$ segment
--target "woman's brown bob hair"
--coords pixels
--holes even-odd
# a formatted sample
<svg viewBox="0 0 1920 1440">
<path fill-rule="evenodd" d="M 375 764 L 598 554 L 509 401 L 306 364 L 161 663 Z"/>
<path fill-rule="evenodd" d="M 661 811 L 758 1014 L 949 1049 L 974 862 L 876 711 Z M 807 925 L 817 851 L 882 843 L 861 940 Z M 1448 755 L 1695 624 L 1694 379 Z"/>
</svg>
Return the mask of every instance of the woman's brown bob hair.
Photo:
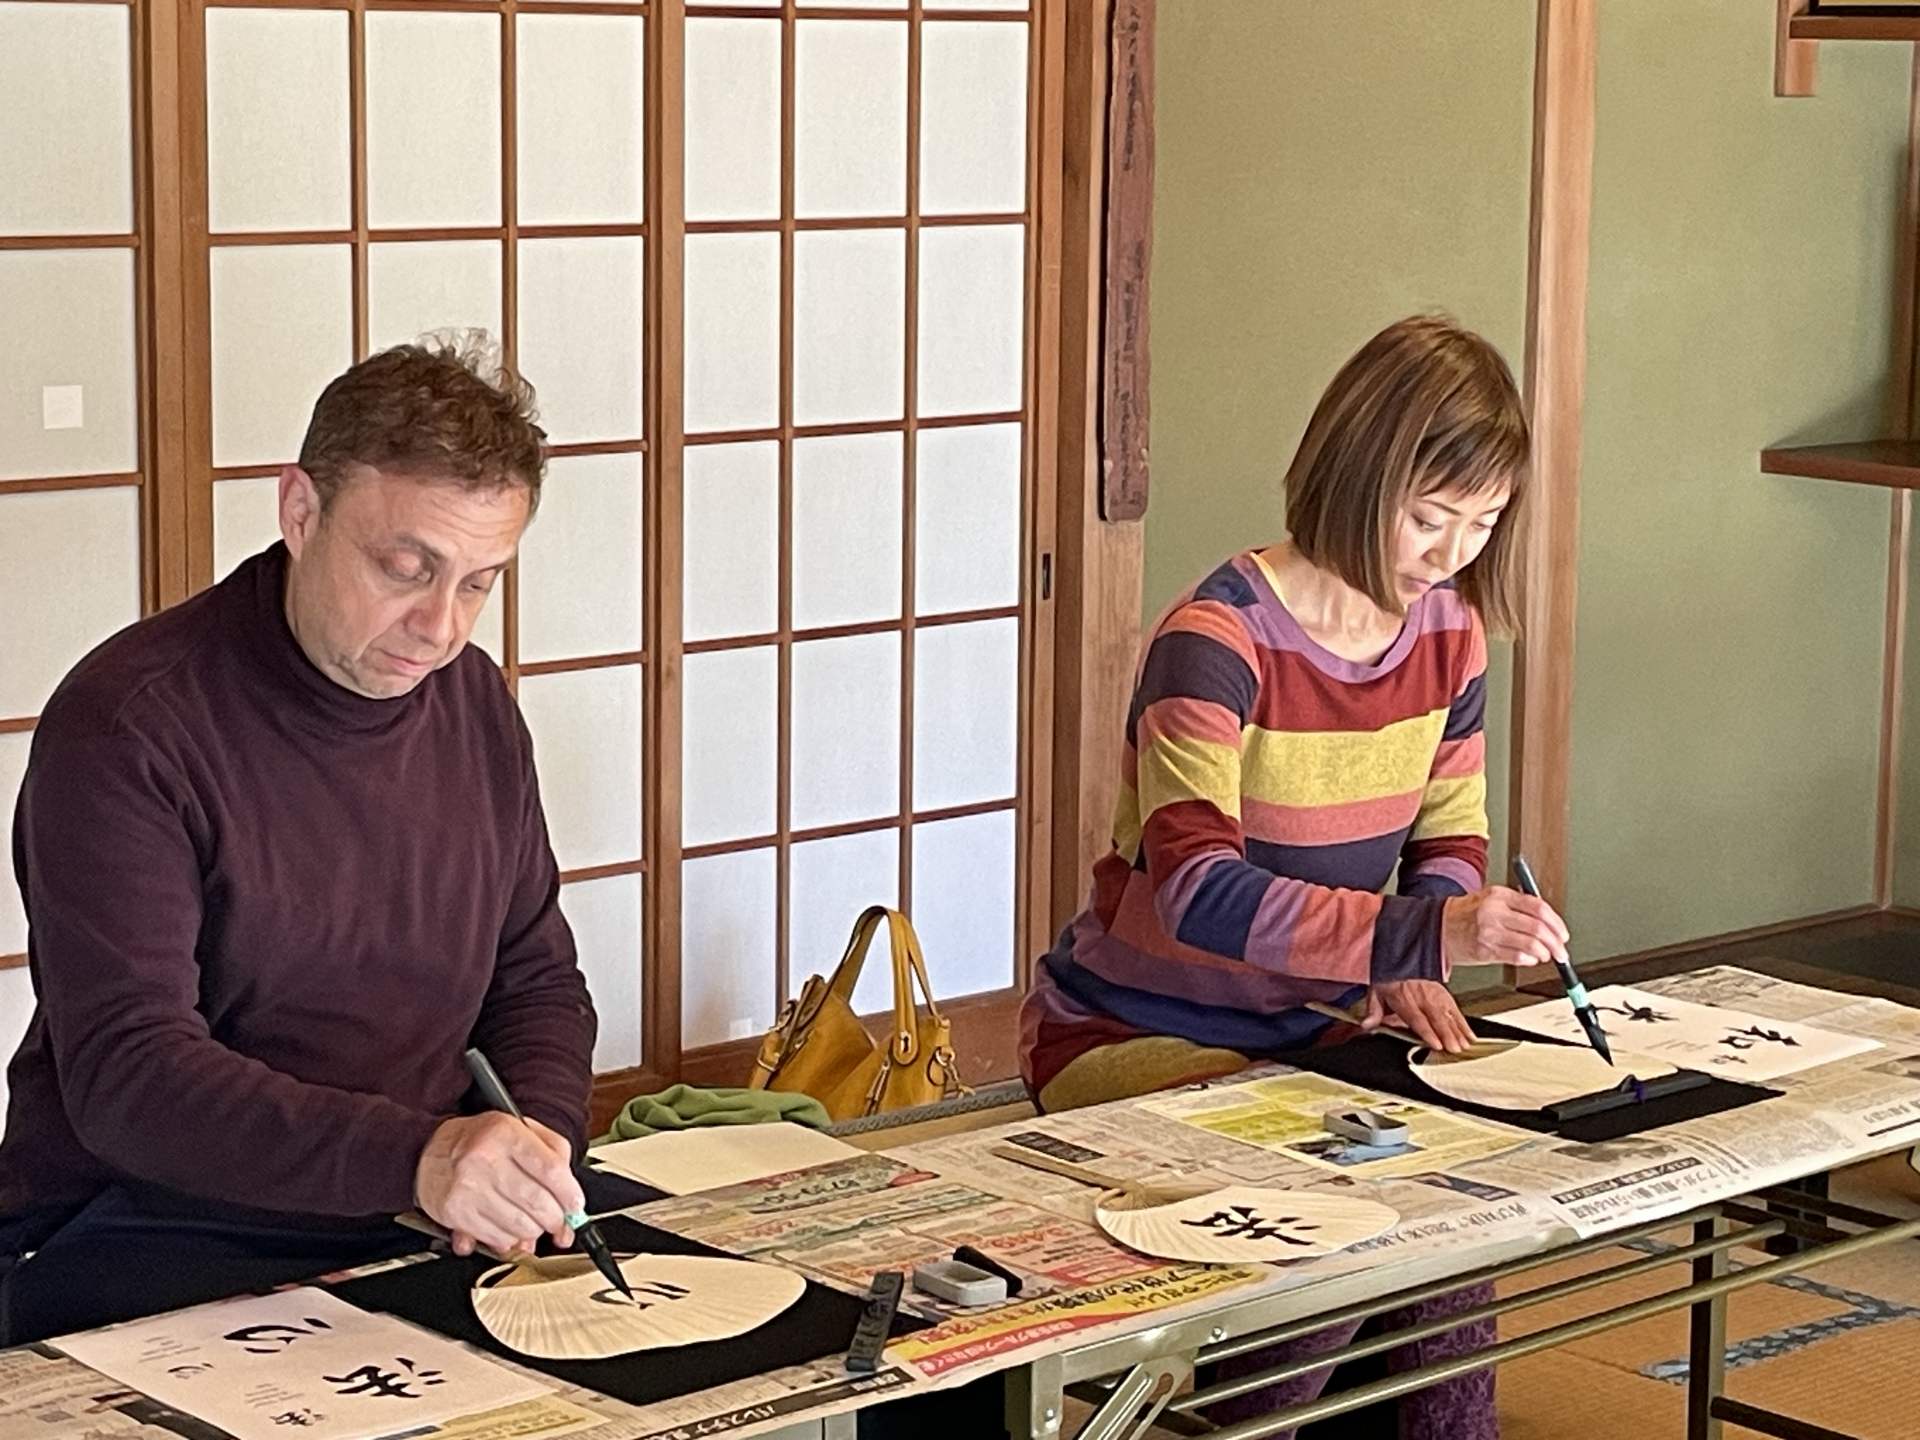
<svg viewBox="0 0 1920 1440">
<path fill-rule="evenodd" d="M 1493 632 L 1512 635 L 1519 628 L 1531 432 L 1509 367 L 1489 342 L 1442 315 L 1421 315 L 1395 322 L 1370 340 L 1340 369 L 1319 401 L 1286 476 L 1286 523 L 1294 544 L 1306 559 L 1343 579 L 1391 612 L 1405 609 L 1391 581 L 1391 545 L 1403 508 L 1413 496 L 1445 488 L 1472 495 L 1510 484 L 1511 496 L 1483 552 L 1456 576 L 1456 586 Z"/>
</svg>

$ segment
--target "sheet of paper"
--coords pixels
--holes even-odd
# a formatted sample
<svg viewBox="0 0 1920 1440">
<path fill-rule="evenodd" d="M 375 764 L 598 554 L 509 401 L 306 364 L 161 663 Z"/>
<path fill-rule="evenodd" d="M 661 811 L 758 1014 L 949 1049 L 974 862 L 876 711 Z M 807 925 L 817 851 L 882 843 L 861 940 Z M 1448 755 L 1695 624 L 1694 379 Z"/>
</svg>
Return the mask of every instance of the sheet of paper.
<svg viewBox="0 0 1920 1440">
<path fill-rule="evenodd" d="M 361 1310 L 315 1288 L 300 1288 L 274 1294 L 230 1300 L 56 1339 L 53 1344 L 71 1358 L 244 1440 L 282 1440 L 290 1434 L 306 1440 L 372 1440 L 503 1407 L 543 1395 L 549 1386 L 395 1319 Z"/>
<path fill-rule="evenodd" d="M 1589 993 L 1612 1047 L 1663 1060 L 1674 1066 L 1724 1075 L 1735 1080 L 1762 1081 L 1799 1072 L 1878 1048 L 1875 1040 L 1715 1005 L 1700 1004 L 1626 986 L 1606 986 Z M 1497 1015 L 1499 1023 L 1558 1038 L 1586 1043 L 1573 1009 L 1563 998 Z"/>
<path fill-rule="evenodd" d="M 602 1166 L 673 1195 L 691 1194 L 835 1162 L 864 1153 L 844 1142 L 791 1121 L 751 1125 L 697 1127 L 682 1131 L 670 1131 L 596 1147 L 590 1154 Z"/>
</svg>

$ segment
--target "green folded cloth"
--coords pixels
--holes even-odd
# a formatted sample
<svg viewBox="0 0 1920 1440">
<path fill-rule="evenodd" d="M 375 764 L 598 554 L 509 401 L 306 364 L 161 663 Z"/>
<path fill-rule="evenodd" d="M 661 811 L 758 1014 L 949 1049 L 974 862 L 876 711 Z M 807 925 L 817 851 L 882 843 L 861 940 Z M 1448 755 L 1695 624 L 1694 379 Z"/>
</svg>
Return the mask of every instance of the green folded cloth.
<svg viewBox="0 0 1920 1440">
<path fill-rule="evenodd" d="M 702 1126 L 748 1124 L 788 1121 L 825 1131 L 832 1119 L 821 1103 L 806 1094 L 741 1088 L 705 1089 L 681 1083 L 658 1093 L 634 1097 L 614 1118 L 611 1131 L 597 1138 L 595 1144 Z"/>
</svg>

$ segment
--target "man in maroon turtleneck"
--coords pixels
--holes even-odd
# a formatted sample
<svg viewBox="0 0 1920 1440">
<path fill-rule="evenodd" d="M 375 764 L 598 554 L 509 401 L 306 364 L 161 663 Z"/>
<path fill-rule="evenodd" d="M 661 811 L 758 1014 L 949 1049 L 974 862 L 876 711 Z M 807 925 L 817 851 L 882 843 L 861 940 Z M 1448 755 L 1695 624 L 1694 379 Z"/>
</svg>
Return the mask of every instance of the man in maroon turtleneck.
<svg viewBox="0 0 1920 1440">
<path fill-rule="evenodd" d="M 582 1203 L 569 1161 L 583 1143 L 595 1020 L 564 917 L 526 729 L 497 667 L 467 637 L 537 505 L 543 460 L 527 387 L 448 350 L 406 347 L 373 356 L 334 381 L 318 401 L 298 464 L 282 471 L 278 497 L 283 540 L 212 588 L 109 639 L 69 673 L 38 722 L 13 832 L 13 862 L 26 904 L 36 1012 L 8 1072 L 12 1098 L 0 1150 L 0 1343 L 16 1343 L 323 1271 L 415 1245 L 390 1217 L 416 1205 L 455 1233 L 457 1249 L 528 1247 L 544 1231 L 566 1244 L 564 1214 Z M 463 1112 L 468 1045 L 483 1049 L 530 1120 Z"/>
</svg>

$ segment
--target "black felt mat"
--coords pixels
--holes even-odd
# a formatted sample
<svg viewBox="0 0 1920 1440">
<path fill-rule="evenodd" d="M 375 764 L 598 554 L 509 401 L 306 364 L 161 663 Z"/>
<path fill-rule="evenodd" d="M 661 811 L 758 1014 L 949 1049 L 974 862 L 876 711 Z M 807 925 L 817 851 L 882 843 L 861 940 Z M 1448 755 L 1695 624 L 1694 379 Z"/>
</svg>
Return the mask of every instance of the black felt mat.
<svg viewBox="0 0 1920 1440">
<path fill-rule="evenodd" d="M 592 1361 L 559 1361 L 523 1356 L 501 1345 L 476 1319 L 469 1297 L 474 1279 L 499 1262 L 483 1257 L 458 1258 L 450 1255 L 326 1286 L 333 1293 L 361 1307 L 396 1315 L 561 1380 L 639 1405 L 682 1396 L 786 1366 L 815 1361 L 846 1350 L 861 1311 L 861 1299 L 809 1281 L 801 1299 L 775 1319 L 743 1336 Z M 615 1252 L 724 1257 L 724 1252 L 641 1224 L 621 1215 L 598 1221 L 603 1236 Z M 895 1334 L 921 1329 L 925 1323 L 904 1315 L 896 1318 Z"/>
<path fill-rule="evenodd" d="M 1409 1046 L 1395 1038 L 1364 1034 L 1343 1042 L 1274 1056 L 1282 1062 L 1355 1085 L 1583 1143 L 1596 1143 L 1619 1139 L 1667 1125 L 1727 1111 L 1776 1097 L 1782 1092 L 1712 1076 L 1706 1085 L 1557 1124 L 1543 1113 L 1496 1109 L 1468 1104 L 1440 1094 L 1420 1080 L 1408 1062 Z M 1473 1021 L 1474 1032 L 1482 1037 L 1552 1043 L 1561 1042 L 1483 1018 Z"/>
</svg>

